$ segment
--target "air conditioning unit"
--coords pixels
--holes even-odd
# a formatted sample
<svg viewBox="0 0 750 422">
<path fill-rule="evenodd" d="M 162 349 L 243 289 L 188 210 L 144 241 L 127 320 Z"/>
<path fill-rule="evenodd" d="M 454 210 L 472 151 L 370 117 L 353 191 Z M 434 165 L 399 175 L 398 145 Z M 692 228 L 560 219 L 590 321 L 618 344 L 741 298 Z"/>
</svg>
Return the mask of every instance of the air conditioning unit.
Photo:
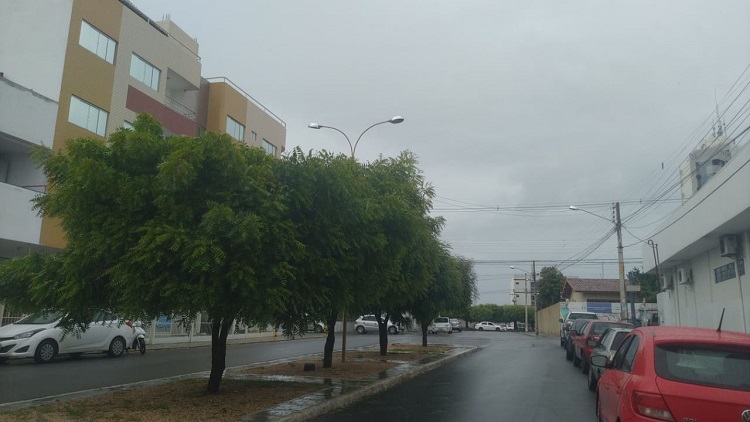
<svg viewBox="0 0 750 422">
<path fill-rule="evenodd" d="M 734 257 L 740 254 L 740 239 L 738 235 L 725 235 L 720 237 L 720 253 L 722 257 Z"/>
<path fill-rule="evenodd" d="M 689 285 L 693 283 L 692 270 L 693 269 L 683 268 L 679 268 L 677 271 L 677 280 L 678 284 L 683 285 Z"/>
<path fill-rule="evenodd" d="M 662 289 L 663 291 L 668 290 L 672 288 L 672 277 L 670 276 L 662 275 L 661 278 L 661 283 Z"/>
</svg>

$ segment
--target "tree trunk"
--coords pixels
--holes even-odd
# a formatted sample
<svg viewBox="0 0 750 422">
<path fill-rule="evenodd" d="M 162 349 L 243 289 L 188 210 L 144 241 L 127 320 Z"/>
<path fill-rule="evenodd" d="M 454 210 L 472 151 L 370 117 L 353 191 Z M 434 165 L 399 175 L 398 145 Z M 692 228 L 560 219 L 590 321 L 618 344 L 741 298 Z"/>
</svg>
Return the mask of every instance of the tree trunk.
<svg viewBox="0 0 750 422">
<path fill-rule="evenodd" d="M 379 326 L 379 335 L 380 355 L 382 356 L 387 356 L 388 337 L 387 322 Z"/>
<path fill-rule="evenodd" d="M 226 367 L 226 361 L 225 363 L 227 340 L 232 321 L 230 320 L 221 319 L 212 321 L 211 370 L 208 385 L 208 393 L 217 393 L 222 379 L 223 373 Z"/>
<path fill-rule="evenodd" d="M 424 324 L 421 324 L 422 338 L 422 345 L 423 347 L 427 347 L 427 335 L 428 325 Z"/>
<path fill-rule="evenodd" d="M 327 334 L 326 341 L 324 347 L 324 351 L 323 368 L 331 368 L 333 359 L 333 352 L 335 341 L 335 335 L 334 330 L 337 318 L 338 311 L 334 310 L 330 313 L 326 322 L 327 324 Z"/>
</svg>

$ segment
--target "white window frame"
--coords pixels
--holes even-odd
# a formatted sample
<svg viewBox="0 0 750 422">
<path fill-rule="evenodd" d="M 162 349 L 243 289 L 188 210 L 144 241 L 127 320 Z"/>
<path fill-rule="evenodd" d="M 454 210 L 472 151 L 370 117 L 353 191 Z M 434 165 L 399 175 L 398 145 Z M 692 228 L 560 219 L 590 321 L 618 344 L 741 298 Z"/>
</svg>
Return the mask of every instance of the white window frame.
<svg viewBox="0 0 750 422">
<path fill-rule="evenodd" d="M 117 42 L 83 19 L 79 38 L 79 45 L 103 59 L 113 65 L 115 57 Z"/>
<path fill-rule="evenodd" d="M 231 117 L 232 116 L 227 115 L 226 132 L 235 139 L 239 141 L 244 142 L 244 136 L 245 126 L 236 120 Z"/>
<path fill-rule="evenodd" d="M 100 108 L 73 95 L 71 97 L 68 121 L 71 123 L 88 130 L 101 136 L 105 137 L 108 117 L 108 112 Z"/>
<path fill-rule="evenodd" d="M 130 70 L 129 72 L 132 77 L 148 86 L 158 92 L 161 72 L 159 68 L 132 52 L 131 59 Z"/>
</svg>

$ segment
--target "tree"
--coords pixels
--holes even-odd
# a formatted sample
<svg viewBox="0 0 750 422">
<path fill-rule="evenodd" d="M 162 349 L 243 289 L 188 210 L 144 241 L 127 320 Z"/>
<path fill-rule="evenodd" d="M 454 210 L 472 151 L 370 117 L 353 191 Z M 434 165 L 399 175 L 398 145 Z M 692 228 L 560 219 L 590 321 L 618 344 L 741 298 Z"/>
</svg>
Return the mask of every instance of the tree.
<svg viewBox="0 0 750 422">
<path fill-rule="evenodd" d="M 426 294 L 438 264 L 438 255 L 435 240 L 444 222 L 442 218 L 429 217 L 434 190 L 425 181 L 414 154 L 407 151 L 394 158 L 380 159 L 367 166 L 368 178 L 377 198 L 377 226 L 387 243 L 381 253 L 369 255 L 363 268 L 358 274 L 367 292 L 366 299 L 355 303 L 355 308 L 375 315 L 379 326 L 380 355 L 387 355 L 387 320 L 393 317 L 399 318 L 415 299 Z"/>
<path fill-rule="evenodd" d="M 631 280 L 636 284 L 640 285 L 641 289 L 638 294 L 640 298 L 646 302 L 652 303 L 656 303 L 657 300 L 656 295 L 661 292 L 660 282 L 655 275 L 645 274 L 641 272 L 639 268 L 635 267 L 628 273 L 628 279 Z"/>
<path fill-rule="evenodd" d="M 447 245 L 441 243 L 439 263 L 429 288 L 424 297 L 419 297 L 409 306 L 410 312 L 416 321 L 420 324 L 422 331 L 422 340 L 423 346 L 427 346 L 427 330 L 429 325 L 437 316 L 454 314 L 455 310 L 467 308 L 476 295 L 476 276 L 469 260 L 451 255 Z"/>
<path fill-rule="evenodd" d="M 356 296 L 364 294 L 362 280 L 358 275 L 366 263 L 366 257 L 379 255 L 385 246 L 385 239 L 377 229 L 377 213 L 371 211 L 377 209 L 377 199 L 366 179 L 366 169 L 348 157 L 326 153 L 304 155 L 299 149 L 295 149 L 277 168 L 279 178 L 286 187 L 286 195 L 291 205 L 287 208 L 288 216 L 297 230 L 297 240 L 303 249 L 293 264 L 296 283 L 295 295 L 287 299 L 287 307 L 279 317 L 285 320 L 285 333 L 294 334 L 309 318 L 326 321 L 328 328 L 324 351 L 323 368 L 332 367 L 335 339 L 334 328 L 340 310 L 345 309 L 354 301 Z"/>
<path fill-rule="evenodd" d="M 562 290 L 565 282 L 565 278 L 561 272 L 554 267 L 544 267 L 540 272 L 540 277 L 537 281 L 539 289 L 538 304 L 538 309 L 543 309 L 552 305 L 560 302 Z"/>
<path fill-rule="evenodd" d="M 5 296 L 7 283 L 27 283 L 34 307 L 59 309 L 67 313 L 66 324 L 87 324 L 97 309 L 108 308 L 127 318 L 153 318 L 160 314 L 176 313 L 190 316 L 207 311 L 212 321 L 211 371 L 207 391 L 214 393 L 218 391 L 225 365 L 226 342 L 232 322 L 267 323 L 283 309 L 294 285 L 288 261 L 299 252 L 293 227 L 287 220 L 279 219 L 286 207 L 282 188 L 275 179 L 273 169 L 278 162 L 258 148 L 249 148 L 224 134 L 205 133 L 195 138 L 182 136 L 165 138 L 158 122 L 148 115 L 140 115 L 134 124 L 134 130 L 119 130 L 105 143 L 92 139 L 72 139 L 63 152 L 43 150 L 39 156 L 49 181 L 48 193 L 36 199 L 36 206 L 44 216 L 59 218 L 68 242 L 66 248 L 56 255 L 26 257 L 9 265 L 26 268 L 25 277 L 9 280 L 4 270 L 1 296 Z"/>
</svg>

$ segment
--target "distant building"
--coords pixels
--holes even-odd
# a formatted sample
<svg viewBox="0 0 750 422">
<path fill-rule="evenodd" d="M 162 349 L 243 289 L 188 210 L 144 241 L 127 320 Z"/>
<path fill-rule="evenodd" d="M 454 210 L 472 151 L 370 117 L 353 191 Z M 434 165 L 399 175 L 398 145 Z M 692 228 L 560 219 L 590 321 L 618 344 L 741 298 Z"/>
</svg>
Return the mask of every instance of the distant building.
<svg viewBox="0 0 750 422">
<path fill-rule="evenodd" d="M 690 154 L 688 164 L 683 167 L 681 180 L 684 203 L 663 224 L 651 239 L 654 245 L 643 244 L 644 271 L 659 275 L 663 291 L 657 297 L 662 325 L 717 327 L 724 310 L 723 329 L 747 332 L 750 327 L 750 278 L 746 273 L 746 263 L 750 246 L 750 148 L 747 141 L 742 144 L 735 139 L 728 139 L 719 124 L 713 139 L 704 142 Z"/>
<path fill-rule="evenodd" d="M 279 157 L 286 147 L 286 123 L 226 78 L 202 78 L 198 43 L 170 20 L 155 22 L 126 0 L 52 0 L 41 2 L 22 0 L 4 0 L 0 9 L 0 260 L 23 256 L 34 250 L 56 250 L 65 246 L 64 235 L 56 221 L 40 218 L 32 208 L 31 200 L 46 189 L 45 175 L 31 159 L 31 151 L 39 145 L 61 150 L 69 139 L 83 137 L 104 139 L 121 127 L 129 127 L 138 113 L 148 112 L 161 122 L 167 135 L 196 135 L 206 130 L 227 133 L 239 141 L 265 149 L 269 154 Z M 4 316 L 0 303 L 0 317 Z"/>
<path fill-rule="evenodd" d="M 536 307 L 535 283 L 530 279 L 528 275 L 513 275 L 511 281 L 511 300 L 514 305 L 528 306 L 532 308 Z"/>
</svg>

